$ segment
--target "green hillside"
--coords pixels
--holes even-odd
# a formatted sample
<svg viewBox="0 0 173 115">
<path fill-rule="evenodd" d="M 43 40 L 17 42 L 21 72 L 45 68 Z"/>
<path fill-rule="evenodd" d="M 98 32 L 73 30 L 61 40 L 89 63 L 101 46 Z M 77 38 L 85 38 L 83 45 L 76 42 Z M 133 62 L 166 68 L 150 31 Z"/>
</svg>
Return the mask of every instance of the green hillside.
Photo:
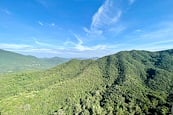
<svg viewBox="0 0 173 115">
<path fill-rule="evenodd" d="M 33 57 L 35 56 L 27 56 L 12 52 L 3 50 L 0 50 L 0 73 L 8 73 L 21 71 L 26 70 L 30 70 L 47 69 L 53 67 L 57 65 L 65 62 L 69 60 L 67 59 L 55 57 L 53 58 L 42 58 L 44 59 Z"/>
<path fill-rule="evenodd" d="M 73 114 L 78 115 L 111 115 L 115 114 L 120 115 L 139 115 L 144 114 L 155 115 L 153 114 L 164 115 L 171 114 L 171 108 L 173 108 L 173 50 L 168 50 L 157 52 L 139 51 L 120 52 L 114 55 L 107 56 L 96 60 L 73 60 L 48 70 L 38 72 L 26 73 L 3 75 L 0 76 L 0 111 L 2 115 L 69 115 Z"/>
</svg>

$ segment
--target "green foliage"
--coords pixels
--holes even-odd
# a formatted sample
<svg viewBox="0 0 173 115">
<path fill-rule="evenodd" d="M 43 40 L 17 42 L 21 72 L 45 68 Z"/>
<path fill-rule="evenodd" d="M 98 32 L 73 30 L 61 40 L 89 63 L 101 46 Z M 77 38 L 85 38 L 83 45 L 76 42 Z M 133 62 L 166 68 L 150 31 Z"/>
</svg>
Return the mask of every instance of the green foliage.
<svg viewBox="0 0 173 115">
<path fill-rule="evenodd" d="M 24 71 L 29 71 L 45 69 L 51 68 L 58 65 L 59 64 L 63 63 L 68 61 L 68 59 L 56 57 L 52 58 L 38 58 L 31 56 L 27 56 L 11 52 L 2 50 L 0 50 L 0 74 L 3 73 L 9 73 L 20 72 L 26 70 Z"/>
<path fill-rule="evenodd" d="M 162 115 L 171 114 L 171 110 L 173 103 L 173 50 L 165 50 L 167 51 L 156 52 L 138 51 L 122 52 L 95 60 L 72 60 L 51 69 L 37 72 L 25 72 L 16 74 L 0 75 L 0 110 L 1 114 L 24 115 L 64 115 L 68 114 L 81 115 L 113 115 L 111 114 L 125 115 L 158 114 Z"/>
</svg>

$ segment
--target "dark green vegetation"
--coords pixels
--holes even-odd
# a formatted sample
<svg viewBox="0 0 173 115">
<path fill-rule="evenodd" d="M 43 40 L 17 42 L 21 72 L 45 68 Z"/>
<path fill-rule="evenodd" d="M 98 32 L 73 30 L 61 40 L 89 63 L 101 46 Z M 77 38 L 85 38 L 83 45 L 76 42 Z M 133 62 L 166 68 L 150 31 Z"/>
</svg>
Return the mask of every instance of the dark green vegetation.
<svg viewBox="0 0 173 115">
<path fill-rule="evenodd" d="M 42 58 L 42 59 L 31 56 L 27 56 L 15 53 L 8 51 L 0 50 L 0 73 L 9 73 L 22 71 L 26 70 L 28 70 L 26 71 L 31 70 L 46 69 L 51 68 L 57 65 L 65 62 L 69 60 L 67 59 L 55 57 L 53 58 L 48 59 L 50 58 Z"/>
<path fill-rule="evenodd" d="M 165 50 L 167 51 L 156 52 L 138 51 L 122 52 L 95 60 L 72 60 L 66 63 L 45 71 L 30 73 L 13 74 L 9 75 L 0 76 L 0 111 L 2 115 L 58 115 L 68 114 L 85 115 L 110 115 L 114 114 L 121 115 L 129 115 L 152 114 L 150 115 L 158 114 L 162 115 L 171 114 L 171 110 L 173 103 L 173 50 Z"/>
</svg>

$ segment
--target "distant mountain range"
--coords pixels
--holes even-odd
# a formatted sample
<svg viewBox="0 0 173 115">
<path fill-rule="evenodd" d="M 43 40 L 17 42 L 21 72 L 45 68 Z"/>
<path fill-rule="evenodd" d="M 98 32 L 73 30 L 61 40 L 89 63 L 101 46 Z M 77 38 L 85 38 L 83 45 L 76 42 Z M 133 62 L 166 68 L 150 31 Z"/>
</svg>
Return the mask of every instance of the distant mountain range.
<svg viewBox="0 0 173 115">
<path fill-rule="evenodd" d="M 50 69 L 39 72 L 28 73 L 26 72 L 16 74 L 2 75 L 0 77 L 0 113 L 3 115 L 9 114 L 10 115 L 71 115 L 140 115 L 148 114 L 146 115 L 171 115 L 173 110 L 173 50 L 168 50 L 156 52 L 142 51 L 134 51 L 124 51 L 116 54 L 103 57 L 95 60 L 91 59 L 85 60 L 80 60 L 74 59 L 66 63 L 62 64 Z M 21 58 L 17 60 L 20 62 Z"/>
<path fill-rule="evenodd" d="M 47 69 L 53 67 L 57 65 L 68 61 L 69 59 L 62 58 L 58 57 L 50 58 L 37 58 L 33 56 L 28 56 L 12 52 L 3 50 L 0 49 L 0 73 L 9 73 L 22 71 L 27 70 L 25 71 L 32 70 Z"/>
</svg>

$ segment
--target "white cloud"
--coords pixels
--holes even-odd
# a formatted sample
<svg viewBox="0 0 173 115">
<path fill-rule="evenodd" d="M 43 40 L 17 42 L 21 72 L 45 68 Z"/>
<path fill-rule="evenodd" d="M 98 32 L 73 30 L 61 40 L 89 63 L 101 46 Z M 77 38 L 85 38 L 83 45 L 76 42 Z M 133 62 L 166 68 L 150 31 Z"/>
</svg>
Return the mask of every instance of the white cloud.
<svg viewBox="0 0 173 115">
<path fill-rule="evenodd" d="M 33 46 L 25 44 L 16 44 L 4 43 L 0 43 L 0 49 L 2 49 L 10 51 L 19 53 L 29 55 L 31 55 L 39 57 L 49 57 L 58 56 L 58 54 L 62 54 L 61 55 L 64 53 L 64 49 L 58 48 L 58 47 L 54 49 L 55 48 L 45 48 L 44 46 L 42 47 Z M 37 42 L 38 44 L 43 45 L 48 45 L 43 43 L 38 42 Z"/>
<path fill-rule="evenodd" d="M 4 43 L 0 43 L 0 49 L 15 49 L 13 50 L 21 49 L 32 48 L 32 46 L 24 44 L 10 44 Z"/>
<path fill-rule="evenodd" d="M 65 49 L 65 47 L 63 46 L 59 46 L 52 44 L 50 44 L 45 42 L 39 41 L 35 38 L 33 38 L 36 45 L 40 47 L 45 47 L 43 48 L 47 47 L 45 48 L 56 49 Z"/>
<path fill-rule="evenodd" d="M 106 34 L 111 34 L 108 32 L 112 32 L 117 34 L 123 31 L 127 28 L 120 20 L 123 14 L 124 10 L 128 10 L 130 8 L 123 8 L 123 5 L 121 1 L 115 0 L 105 0 L 105 1 L 98 9 L 92 17 L 92 20 L 90 25 L 89 28 L 84 27 L 83 30 L 89 35 L 104 36 Z M 137 0 L 127 0 L 126 3 L 130 5 L 127 7 L 129 7 Z"/>
<path fill-rule="evenodd" d="M 79 35 L 75 34 L 73 34 L 76 39 L 77 39 L 77 43 L 71 41 L 67 41 L 63 44 L 66 46 L 72 46 L 70 48 L 76 51 L 84 52 L 87 51 L 92 51 L 90 52 L 97 51 L 101 51 L 113 49 L 117 47 L 119 45 L 111 45 L 107 44 L 109 45 L 101 44 L 97 44 L 92 46 L 84 45 L 84 42 L 83 42 L 81 37 Z"/>
<path fill-rule="evenodd" d="M 103 27 L 104 26 L 108 26 L 117 22 L 119 19 L 122 13 L 120 10 L 116 12 L 118 13 L 114 14 L 113 13 L 111 10 L 111 7 L 110 9 L 106 7 L 109 7 L 109 5 L 104 4 L 106 5 L 100 7 L 97 13 L 93 16 L 91 25 L 91 29 L 99 29 Z"/>
<path fill-rule="evenodd" d="M 38 21 L 38 23 L 40 26 L 49 27 L 55 27 L 56 25 L 54 22 L 48 23 L 40 21 Z"/>
<path fill-rule="evenodd" d="M 34 42 L 38 45 L 34 45 L 32 46 L 25 44 L 14 44 L 0 43 L 0 49 L 2 49 L 7 50 L 24 54 L 29 55 L 33 55 L 39 57 L 51 57 L 55 56 L 64 57 L 81 57 L 85 58 L 94 57 L 99 57 L 107 55 L 111 53 L 115 53 L 115 49 L 119 46 L 117 45 L 109 45 L 99 44 L 91 46 L 84 45 L 84 43 L 78 35 L 76 35 L 77 43 L 70 41 L 65 42 L 64 45 L 60 46 L 61 47 L 48 44 L 42 42 L 36 41 Z M 66 46 L 70 46 L 71 47 L 66 47 Z M 65 48 L 62 48 L 63 47 Z"/>
<path fill-rule="evenodd" d="M 43 46 L 53 46 L 50 44 L 41 42 L 35 39 L 34 38 L 34 42 L 38 45 Z"/>
<path fill-rule="evenodd" d="M 85 27 L 82 29 L 88 34 L 89 34 L 93 35 L 91 34 L 96 35 L 102 35 L 103 33 L 103 31 L 98 29 L 89 29 Z"/>
<path fill-rule="evenodd" d="M 119 21 L 122 14 L 122 10 L 117 6 L 114 0 L 105 0 L 105 2 L 99 7 L 97 11 L 92 17 L 92 21 L 90 26 L 89 29 L 85 27 L 83 28 L 86 33 L 89 34 L 101 35 L 106 31 L 113 27 L 115 27 L 118 22 Z"/>
<path fill-rule="evenodd" d="M 81 38 L 79 38 L 81 37 L 75 34 L 74 35 L 75 37 L 78 41 L 79 42 L 75 44 L 75 42 L 74 44 L 75 46 L 73 47 L 77 50 L 82 51 L 88 51 L 99 50 L 103 50 L 107 47 L 105 45 L 101 45 L 89 46 L 84 45 L 84 44 Z"/>
</svg>

